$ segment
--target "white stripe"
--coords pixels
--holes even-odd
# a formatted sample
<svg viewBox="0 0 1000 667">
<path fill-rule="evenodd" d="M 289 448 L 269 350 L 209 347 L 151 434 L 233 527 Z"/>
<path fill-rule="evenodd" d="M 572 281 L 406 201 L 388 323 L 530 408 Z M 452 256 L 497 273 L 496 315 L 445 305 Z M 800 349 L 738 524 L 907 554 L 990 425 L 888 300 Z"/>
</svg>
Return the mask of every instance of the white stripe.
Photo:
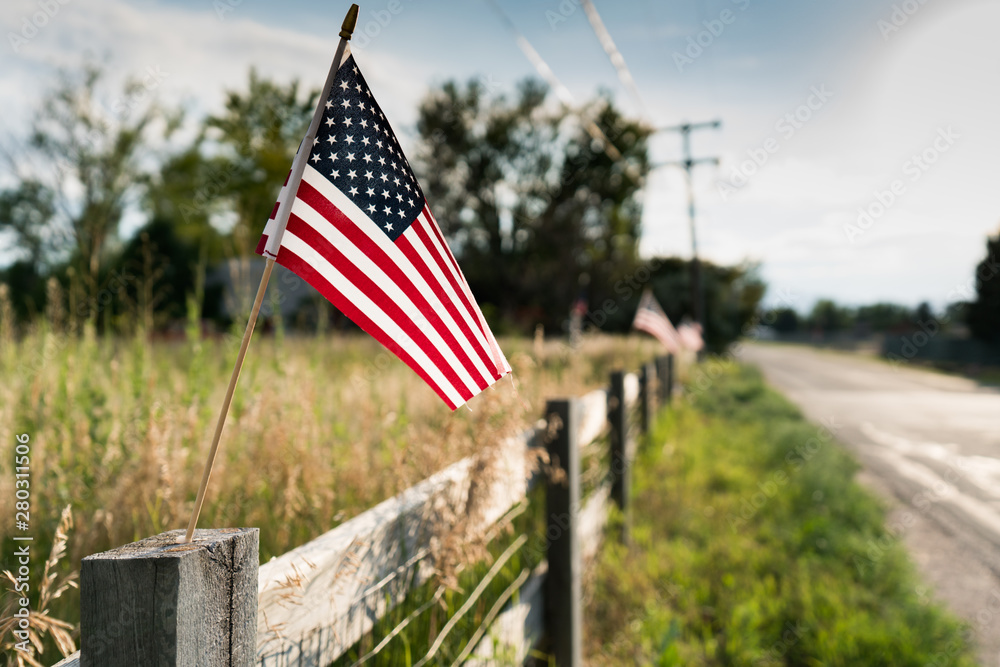
<svg viewBox="0 0 1000 667">
<path fill-rule="evenodd" d="M 473 396 L 481 390 L 460 361 L 426 317 L 399 286 L 384 272 L 381 266 L 370 258 L 359 248 L 321 215 L 301 199 L 297 199 L 293 205 L 292 213 L 317 232 L 346 257 L 347 261 L 351 263 L 380 288 L 392 302 L 399 306 L 409 321 L 428 338 L 429 342 L 443 357 L 442 363 L 451 368 Z M 339 289 L 340 283 L 332 283 Z"/>
<path fill-rule="evenodd" d="M 344 276 L 324 257 L 318 251 L 286 229 L 282 239 L 281 245 L 297 255 L 339 291 L 353 304 L 361 310 L 422 368 L 453 404 L 460 406 L 466 401 L 457 391 L 425 353 L 409 336 L 405 331 L 359 288 Z M 302 202 L 297 200 L 296 207 Z"/>
<path fill-rule="evenodd" d="M 474 316 L 478 318 L 478 322 L 472 324 L 474 333 L 481 330 L 480 336 L 485 340 L 487 351 L 500 366 L 499 370 L 501 375 L 511 370 L 480 310 L 477 301 L 473 295 L 464 276 L 460 271 L 456 271 L 454 259 L 447 247 L 442 248 L 438 236 L 432 229 L 428 229 L 426 233 L 432 245 L 428 250 L 438 254 L 442 259 L 447 271 L 454 277 L 456 282 L 465 295 L 474 312 Z M 437 222 L 423 210 L 419 216 L 424 220 L 426 225 L 437 227 Z M 458 302 L 461 311 L 466 315 L 468 311 L 461 302 Z"/>
<path fill-rule="evenodd" d="M 459 314 L 466 323 L 473 337 L 475 344 L 485 351 L 488 357 L 492 357 L 489 342 L 483 335 L 477 322 L 472 320 L 472 316 L 450 283 L 442 272 L 432 255 L 433 248 L 426 246 L 418 235 L 412 225 L 403 235 L 410 241 L 417 253 L 421 258 L 454 305 Z M 493 382 L 493 372 L 489 373 L 489 381 Z M 447 258 L 442 257 L 443 262 L 447 263 Z M 432 233 L 428 231 L 428 236 Z"/>
<path fill-rule="evenodd" d="M 431 288 L 403 252 L 377 226 L 373 221 L 344 194 L 311 166 L 307 166 L 303 178 L 325 198 L 343 213 L 396 264 L 422 294 L 469 358 L 478 373 L 487 384 L 493 382 L 493 373 L 485 366 L 469 340 L 464 334 L 447 310 L 435 290 Z M 423 313 L 414 304 L 413 311 L 419 313 L 420 318 L 435 335 L 439 335 Z M 464 365 L 456 359 L 459 374 L 469 374 Z M 311 225 L 322 233 L 325 228 L 330 227 L 329 222 L 319 226 Z M 474 381 L 470 390 L 475 394 L 481 391 Z M 455 307 L 461 312 L 465 308 L 459 303 L 454 303 Z M 449 354 L 454 354 L 442 340 L 442 344 Z M 378 281 L 379 286 L 385 287 L 382 281 Z M 385 282 L 392 282 L 386 277 Z"/>
</svg>

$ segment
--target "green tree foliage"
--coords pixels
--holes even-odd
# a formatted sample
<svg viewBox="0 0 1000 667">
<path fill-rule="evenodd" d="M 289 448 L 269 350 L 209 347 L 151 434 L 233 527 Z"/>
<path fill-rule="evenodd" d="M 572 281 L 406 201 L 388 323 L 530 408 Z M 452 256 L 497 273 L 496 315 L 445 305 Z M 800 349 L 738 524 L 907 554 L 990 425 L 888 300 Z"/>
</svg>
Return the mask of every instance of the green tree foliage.
<svg viewBox="0 0 1000 667">
<path fill-rule="evenodd" d="M 783 334 L 795 333 L 800 329 L 800 318 L 798 314 L 794 309 L 787 307 L 775 309 L 773 314 L 774 318 L 773 329 L 777 332 Z"/>
<path fill-rule="evenodd" d="M 100 88 L 102 71 L 96 66 L 88 63 L 77 74 L 64 74 L 59 83 L 43 102 L 37 114 L 29 144 L 39 161 L 49 166 L 39 194 L 35 217 L 53 221 L 51 233 L 62 233 L 71 240 L 69 247 L 57 249 L 68 253 L 89 295 L 97 294 L 99 274 L 111 241 L 115 239 L 127 204 L 150 165 L 145 160 L 154 123 L 158 118 L 165 121 L 164 131 L 168 135 L 179 123 L 179 116 L 166 116 L 158 106 L 147 101 L 148 91 L 159 83 L 157 79 L 129 80 L 118 98 L 108 101 Z M 48 202 L 54 202 L 54 209 L 48 207 Z"/>
<path fill-rule="evenodd" d="M 978 265 L 976 271 L 976 300 L 970 303 L 966 312 L 966 321 L 973 336 L 988 343 L 1000 343 L 1000 267 L 998 255 L 1000 251 L 1000 235 L 987 238 L 986 256 Z"/>
<path fill-rule="evenodd" d="M 535 80 L 521 82 L 515 99 L 489 94 L 480 81 L 448 82 L 425 98 L 419 109 L 418 130 L 423 143 L 418 153 L 425 192 L 441 226 L 462 259 L 467 278 L 479 300 L 496 308 L 505 323 L 525 330 L 540 322 L 550 329 L 561 327 L 573 302 L 582 295 L 594 305 L 609 297 L 616 277 L 627 275 L 636 265 L 640 207 L 637 196 L 648 167 L 646 140 L 650 130 L 623 117 L 607 96 L 592 102 L 585 111 L 622 155 L 614 161 L 602 145 L 585 132 L 577 116 L 546 106 L 546 88 Z"/>
<path fill-rule="evenodd" d="M 833 301 L 828 299 L 820 299 L 814 305 L 808 317 L 809 327 L 813 330 L 828 334 L 846 330 L 851 327 L 853 321 L 852 314 L 849 309 L 838 305 Z"/>
<path fill-rule="evenodd" d="M 263 78 L 251 68 L 246 92 L 227 91 L 224 113 L 209 117 L 205 123 L 205 137 L 220 149 L 219 158 L 197 165 L 174 162 L 171 166 L 179 172 L 209 177 L 201 180 L 202 186 L 195 190 L 192 205 L 179 211 L 191 219 L 211 215 L 213 206 L 222 200 L 234 219 L 232 236 L 237 254 L 244 255 L 252 250 L 272 209 L 281 185 L 286 177 L 297 147 L 308 127 L 319 92 L 315 90 L 302 92 L 298 80 L 284 86 Z"/>
</svg>

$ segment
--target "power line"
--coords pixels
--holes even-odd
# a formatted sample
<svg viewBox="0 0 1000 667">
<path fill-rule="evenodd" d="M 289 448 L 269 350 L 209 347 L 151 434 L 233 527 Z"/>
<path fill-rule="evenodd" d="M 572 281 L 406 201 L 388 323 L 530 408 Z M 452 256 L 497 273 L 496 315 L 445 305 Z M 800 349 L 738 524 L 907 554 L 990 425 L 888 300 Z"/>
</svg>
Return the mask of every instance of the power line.
<svg viewBox="0 0 1000 667">
<path fill-rule="evenodd" d="M 660 132 L 680 132 L 682 139 L 684 160 L 664 163 L 656 166 L 680 166 L 685 170 L 688 202 L 688 211 L 692 250 L 691 274 L 692 288 L 692 304 L 694 319 L 704 326 L 705 306 L 705 296 L 697 247 L 695 202 L 692 175 L 693 168 L 699 164 L 708 164 L 719 165 L 719 159 L 715 157 L 693 159 L 691 151 L 690 138 L 691 131 L 701 129 L 719 129 L 722 123 L 720 119 L 707 122 L 697 123 L 685 123 L 678 125 L 659 129 Z"/>
<path fill-rule="evenodd" d="M 624 58 L 603 22 L 592 0 L 582 0 L 582 5 L 592 28 L 615 69 L 621 82 L 635 99 L 641 113 L 646 119 L 650 119 L 650 114 Z"/>
<path fill-rule="evenodd" d="M 551 68 L 527 39 L 516 27 L 508 16 L 495 0 L 488 0 L 490 4 L 509 30 L 521 50 L 542 77 L 552 88 L 564 107 L 577 116 L 590 136 L 601 144 L 605 153 L 615 162 L 619 161 L 622 157 L 621 153 L 594 121 L 585 117 L 577 108 L 575 98 L 566 86 L 562 84 Z"/>
</svg>

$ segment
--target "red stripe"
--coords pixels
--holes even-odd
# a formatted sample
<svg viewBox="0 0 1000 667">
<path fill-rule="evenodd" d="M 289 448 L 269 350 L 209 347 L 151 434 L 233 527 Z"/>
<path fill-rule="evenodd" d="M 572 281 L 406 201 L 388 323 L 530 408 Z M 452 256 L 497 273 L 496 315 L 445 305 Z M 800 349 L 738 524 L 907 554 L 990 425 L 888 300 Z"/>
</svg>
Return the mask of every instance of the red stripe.
<svg viewBox="0 0 1000 667">
<path fill-rule="evenodd" d="M 458 407 L 415 360 L 385 332 L 311 266 L 286 247 L 282 247 L 277 262 L 291 270 L 311 285 L 351 320 L 392 352 L 405 363 L 433 389 L 452 410 Z"/>
<path fill-rule="evenodd" d="M 264 249 L 265 249 L 268 237 L 266 234 L 263 234 L 256 247 L 255 252 L 260 255 L 264 255 Z"/>
<path fill-rule="evenodd" d="M 410 299 L 441 336 L 449 348 L 472 378 L 477 387 L 481 390 L 489 386 L 450 328 L 444 323 L 420 290 L 393 260 L 379 246 L 339 209 L 327 200 L 323 195 L 307 182 L 303 181 L 299 189 L 298 198 L 310 206 L 334 226 L 381 269 Z"/>
<path fill-rule="evenodd" d="M 428 225 L 434 233 L 455 270 L 456 274 L 464 277 L 462 272 L 459 266 L 443 236 L 435 219 L 425 201 L 425 205 L 423 211 L 427 217 L 430 224 Z"/>
<path fill-rule="evenodd" d="M 482 343 L 469 326 L 459 311 L 454 300 L 447 294 L 443 286 L 430 269 L 423 258 L 417 250 L 409 236 L 411 231 L 407 230 L 404 234 L 397 238 L 395 244 L 410 261 L 445 306 L 454 322 L 461 328 L 463 334 L 477 353 L 487 370 L 492 371 L 494 379 L 498 379 L 495 362 L 488 355 Z M 434 254 L 434 247 L 427 247 L 428 253 Z M 414 227 L 418 224 L 419 219 L 410 226 Z"/>
<path fill-rule="evenodd" d="M 458 283 L 453 273 L 446 267 L 442 258 L 440 252 L 435 251 L 435 247 L 430 240 L 420 216 L 415 220 L 411 227 L 427 248 L 442 272 L 446 277 L 474 322 L 488 343 L 489 337 L 483 328 L 475 309 L 471 305 L 465 292 Z M 495 367 L 495 361 L 491 365 Z M 500 375 L 494 375 L 498 379 Z M 444 250 L 447 252 L 447 245 Z"/>
<path fill-rule="evenodd" d="M 279 199 L 275 204 L 269 217 L 269 221 L 271 219 L 275 219 L 277 213 L 280 206 L 281 200 Z"/>
<path fill-rule="evenodd" d="M 381 308 L 424 352 L 465 400 L 470 399 L 473 395 L 438 349 L 395 302 L 370 278 L 318 232 L 295 215 L 291 213 L 286 231 L 292 233 L 314 249 L 328 261 L 350 282 Z"/>
</svg>

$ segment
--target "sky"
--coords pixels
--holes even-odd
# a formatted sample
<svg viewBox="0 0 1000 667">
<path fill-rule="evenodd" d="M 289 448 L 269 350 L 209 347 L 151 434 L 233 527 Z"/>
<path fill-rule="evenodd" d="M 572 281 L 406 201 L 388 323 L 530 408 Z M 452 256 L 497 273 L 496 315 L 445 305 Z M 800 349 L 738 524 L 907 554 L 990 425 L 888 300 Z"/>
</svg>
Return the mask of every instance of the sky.
<svg viewBox="0 0 1000 667">
<path fill-rule="evenodd" d="M 641 104 L 623 86 L 578 2 L 571 0 L 494 0 L 580 103 L 607 89 L 627 112 L 657 128 L 720 119 L 723 126 L 692 133 L 694 157 L 720 157 L 720 166 L 698 165 L 693 174 L 699 254 L 719 263 L 757 262 L 769 288 L 767 303 L 807 310 L 818 297 L 854 305 L 879 301 L 943 304 L 972 297 L 974 267 L 985 256 L 985 238 L 1000 229 L 1000 189 L 994 183 L 1000 128 L 994 117 L 1000 105 L 1000 43 L 993 34 L 1000 23 L 1000 4 L 983 0 L 708 0 L 594 2 L 637 84 Z M 348 2 L 233 0 L 5 0 L 0 6 L 0 101 L 0 137 L 22 137 L 57 71 L 92 57 L 104 62 L 112 88 L 130 75 L 145 81 L 159 100 L 184 106 L 192 119 L 221 109 L 225 89 L 243 90 L 251 66 L 280 81 L 298 79 L 309 89 L 322 86 Z M 480 78 L 502 94 L 535 71 L 488 0 L 374 0 L 363 3 L 352 50 L 405 148 L 414 142 L 417 103 L 430 88 L 450 79 Z M 654 170 L 644 187 L 642 255 L 691 254 L 684 172 L 668 164 L 682 157 L 678 133 L 659 132 L 650 141 Z M 124 231 L 140 223 L 133 215 Z"/>
</svg>

